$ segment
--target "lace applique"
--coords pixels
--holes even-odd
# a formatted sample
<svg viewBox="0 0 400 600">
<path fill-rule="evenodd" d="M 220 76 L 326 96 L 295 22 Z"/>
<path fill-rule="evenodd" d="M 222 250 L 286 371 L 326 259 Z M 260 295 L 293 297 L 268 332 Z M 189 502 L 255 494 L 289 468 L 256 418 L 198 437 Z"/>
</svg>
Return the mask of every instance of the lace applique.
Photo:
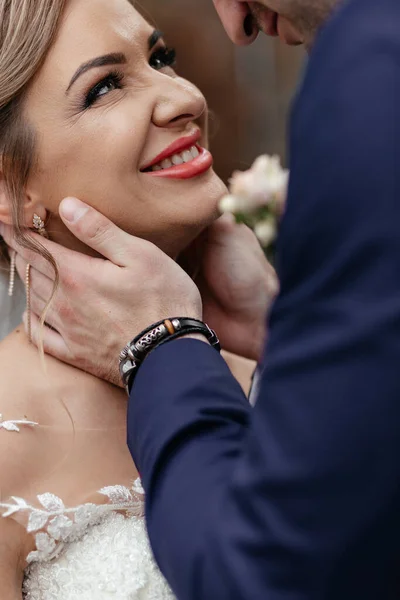
<svg viewBox="0 0 400 600">
<path fill-rule="evenodd" d="M 144 491 L 138 478 L 130 489 L 123 486 L 112 486 L 103 488 L 97 492 L 108 498 L 108 503 L 100 505 L 92 503 L 87 503 L 74 508 L 66 508 L 62 500 L 53 494 L 48 493 L 37 496 L 38 501 L 42 508 L 37 508 L 27 503 L 24 499 L 17 497 L 12 497 L 13 504 L 6 504 L 0 503 L 0 509 L 7 510 L 2 516 L 6 518 L 19 513 L 29 513 L 29 518 L 26 531 L 35 535 L 36 550 L 30 553 L 27 558 L 27 563 L 50 561 L 59 555 L 66 544 L 77 540 L 84 536 L 88 529 L 98 524 L 108 515 L 113 512 L 124 511 L 136 516 L 143 516 L 143 501 Z"/>
<path fill-rule="evenodd" d="M 3 421 L 3 416 L 4 415 L 0 414 L 0 429 L 6 430 L 10 432 L 20 432 L 20 426 L 27 426 L 34 427 L 38 426 L 38 423 L 26 420 L 27 419 L 19 420 L 13 420 Z"/>
<path fill-rule="evenodd" d="M 66 545 L 62 553 L 52 561 L 33 563 L 25 570 L 23 588 L 23 600 L 173 600 L 174 596 L 155 563 L 147 535 L 145 519 L 113 512 L 98 524 L 88 529 L 82 538 Z"/>
</svg>

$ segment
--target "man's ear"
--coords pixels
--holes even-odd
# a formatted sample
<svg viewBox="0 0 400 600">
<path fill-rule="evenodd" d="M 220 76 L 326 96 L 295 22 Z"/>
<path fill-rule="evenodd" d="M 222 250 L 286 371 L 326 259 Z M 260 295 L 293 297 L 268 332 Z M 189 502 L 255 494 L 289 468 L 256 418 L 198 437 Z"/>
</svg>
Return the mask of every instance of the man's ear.
<svg viewBox="0 0 400 600">
<path fill-rule="evenodd" d="M 36 214 L 41 217 L 44 222 L 46 219 L 46 210 L 40 202 L 39 198 L 36 197 L 28 192 L 23 193 L 22 201 L 23 203 L 23 221 L 22 225 L 28 228 L 32 228 L 34 215 Z M 10 225 L 13 225 L 13 209 L 12 204 L 14 201 L 10 196 L 5 180 L 0 157 L 0 222 Z"/>
</svg>

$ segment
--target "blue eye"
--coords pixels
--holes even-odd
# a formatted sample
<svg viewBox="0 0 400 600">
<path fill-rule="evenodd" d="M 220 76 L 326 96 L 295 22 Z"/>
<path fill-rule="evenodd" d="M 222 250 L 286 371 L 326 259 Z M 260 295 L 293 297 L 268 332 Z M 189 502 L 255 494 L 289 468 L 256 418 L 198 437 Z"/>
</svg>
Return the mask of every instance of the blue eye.
<svg viewBox="0 0 400 600">
<path fill-rule="evenodd" d="M 156 70 L 160 70 L 166 67 L 174 67 L 176 63 L 176 51 L 172 48 L 161 47 L 154 52 L 151 56 L 149 62 L 150 66 Z"/>
<path fill-rule="evenodd" d="M 94 105 L 97 100 L 114 90 L 122 88 L 123 74 L 118 72 L 110 73 L 93 87 L 89 91 L 85 99 L 83 108 L 87 109 Z"/>
</svg>

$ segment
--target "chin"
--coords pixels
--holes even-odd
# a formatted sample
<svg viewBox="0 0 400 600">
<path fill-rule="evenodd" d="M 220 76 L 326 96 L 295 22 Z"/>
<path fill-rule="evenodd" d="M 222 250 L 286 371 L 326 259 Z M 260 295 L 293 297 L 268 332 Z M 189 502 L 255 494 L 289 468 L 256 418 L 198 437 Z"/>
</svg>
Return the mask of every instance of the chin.
<svg viewBox="0 0 400 600">
<path fill-rule="evenodd" d="M 197 188 L 191 205 L 193 208 L 192 215 L 196 217 L 192 224 L 197 228 L 199 233 L 214 222 L 221 214 L 219 210 L 219 205 L 222 197 L 228 193 L 228 189 L 219 177 L 212 171 L 206 178 L 202 185 Z"/>
<path fill-rule="evenodd" d="M 170 256 L 175 258 L 184 250 L 208 227 L 221 216 L 219 209 L 219 204 L 222 197 L 227 193 L 227 189 L 222 180 L 213 173 L 208 174 L 202 186 L 198 184 L 191 194 L 188 189 L 186 193 L 187 204 L 177 220 L 169 233 L 168 238 L 156 244 L 165 252 Z"/>
</svg>

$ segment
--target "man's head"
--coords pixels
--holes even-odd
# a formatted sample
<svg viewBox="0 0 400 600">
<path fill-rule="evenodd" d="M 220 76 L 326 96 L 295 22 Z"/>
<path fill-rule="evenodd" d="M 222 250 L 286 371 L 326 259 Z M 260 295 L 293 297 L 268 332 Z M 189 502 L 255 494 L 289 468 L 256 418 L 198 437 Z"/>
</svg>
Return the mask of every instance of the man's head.
<svg viewBox="0 0 400 600">
<path fill-rule="evenodd" d="M 333 10 L 341 0 L 213 0 L 218 13 L 228 34 L 234 43 L 241 45 L 246 45 L 253 42 L 260 30 L 271 36 L 279 36 L 285 42 L 292 45 L 304 43 L 307 47 L 311 46 L 317 30 L 328 18 Z"/>
</svg>

